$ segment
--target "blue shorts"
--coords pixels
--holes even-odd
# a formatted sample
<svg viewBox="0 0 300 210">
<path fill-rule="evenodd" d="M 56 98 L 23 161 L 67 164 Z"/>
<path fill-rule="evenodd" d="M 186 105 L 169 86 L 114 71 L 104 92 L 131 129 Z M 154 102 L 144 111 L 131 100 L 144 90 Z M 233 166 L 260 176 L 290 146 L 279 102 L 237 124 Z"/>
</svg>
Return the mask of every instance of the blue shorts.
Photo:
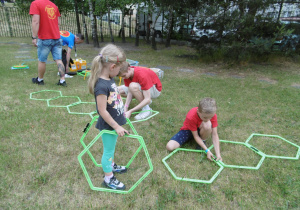
<svg viewBox="0 0 300 210">
<path fill-rule="evenodd" d="M 53 55 L 53 60 L 61 60 L 62 58 L 62 39 L 46 39 L 44 40 L 38 39 L 37 45 L 37 49 L 38 59 L 40 62 L 46 62 L 47 60 L 47 58 L 51 50 L 52 57 Z"/>
<path fill-rule="evenodd" d="M 180 145 L 180 146 L 187 142 L 188 141 L 192 139 L 194 139 L 192 132 L 189 130 L 181 130 L 170 139 L 173 140 L 179 143 Z M 197 131 L 199 136 L 200 136 L 200 130 L 198 127 Z"/>
</svg>

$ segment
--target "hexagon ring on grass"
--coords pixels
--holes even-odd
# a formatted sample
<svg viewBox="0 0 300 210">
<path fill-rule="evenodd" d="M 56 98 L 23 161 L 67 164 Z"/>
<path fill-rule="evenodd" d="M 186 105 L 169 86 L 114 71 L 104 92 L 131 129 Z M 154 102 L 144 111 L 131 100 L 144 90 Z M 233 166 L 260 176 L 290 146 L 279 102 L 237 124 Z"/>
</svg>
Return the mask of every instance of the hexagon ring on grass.
<svg viewBox="0 0 300 210">
<path fill-rule="evenodd" d="M 97 115 L 93 117 L 90 123 L 87 124 L 83 132 L 84 132 L 83 136 L 81 137 L 80 141 L 83 147 L 85 148 L 87 147 L 85 143 L 84 144 L 84 140 L 94 122 L 98 120 L 99 116 L 100 115 Z M 140 147 L 136 150 L 135 154 L 134 154 L 129 162 L 126 166 L 127 167 L 129 167 L 131 163 L 138 154 L 143 147 L 140 144 Z M 102 165 L 98 163 L 97 162 L 91 152 L 88 150 L 87 152 L 94 164 L 98 167 L 102 167 Z M 135 129 L 131 122 L 128 118 L 126 118 L 127 122 L 131 128 L 134 134 L 134 135 L 138 135 L 138 134 Z"/>
<path fill-rule="evenodd" d="M 47 100 L 47 103 L 48 107 L 66 107 L 73 104 L 76 104 L 82 101 L 81 100 L 78 96 L 58 96 L 58 97 Z M 51 105 L 50 102 L 51 101 L 59 99 L 60 98 L 74 98 L 78 100 L 79 101 L 70 104 L 64 105 Z"/>
<path fill-rule="evenodd" d="M 67 109 L 70 115 L 71 114 L 75 114 L 88 115 L 95 114 L 96 112 L 97 111 L 87 112 L 83 112 L 85 113 L 79 112 L 72 112 L 70 109 L 70 107 L 75 106 L 82 104 L 96 104 L 96 102 L 78 102 L 76 103 L 72 103 L 74 104 L 67 105 Z"/>
<path fill-rule="evenodd" d="M 209 180 L 191 179 L 187 178 L 179 177 L 173 171 L 167 163 L 166 160 L 176 153 L 176 152 L 181 151 L 195 152 L 200 153 L 205 153 L 205 151 L 201 150 L 196 150 L 181 148 L 177 148 L 171 153 L 163 159 L 162 160 L 162 161 L 172 175 L 175 179 L 181 181 L 185 181 L 201 183 L 209 184 L 212 183 L 221 172 L 224 168 L 219 162 L 221 161 L 215 161 L 214 159 L 214 162 L 219 168 L 216 172 Z"/>
<path fill-rule="evenodd" d="M 30 99 L 35 100 L 40 100 L 47 101 L 51 99 L 58 98 L 56 97 L 61 97 L 62 95 L 61 91 L 53 90 L 41 90 L 41 91 L 30 93 Z M 44 92 L 48 92 L 57 93 L 60 95 L 54 97 L 42 99 L 40 98 L 34 98 L 33 96 Z"/>
<path fill-rule="evenodd" d="M 300 153 L 300 146 L 297 145 L 277 135 L 268 135 L 264 134 L 252 133 L 248 139 L 247 138 L 246 143 L 250 145 L 253 149 L 260 151 L 251 145 L 249 143 L 250 140 L 254 138 L 253 137 L 257 136 L 266 137 L 279 138 L 277 139 L 285 142 L 286 142 L 292 146 L 297 148 L 297 151 L 295 156 L 293 157 L 284 156 L 274 155 L 269 155 L 264 153 L 265 156 L 271 158 L 275 158 L 288 159 L 295 160 L 299 159 Z"/>
<path fill-rule="evenodd" d="M 220 164 L 224 166 L 224 167 L 233 168 L 250 169 L 256 170 L 259 169 L 263 162 L 265 158 L 265 154 L 248 144 L 243 142 L 238 142 L 223 140 L 219 140 L 219 141 L 224 143 L 239 144 L 244 146 L 248 148 L 253 151 L 260 156 L 261 156 L 261 158 L 257 165 L 255 167 L 251 166 L 232 165 L 227 164 L 221 161 L 220 160 Z M 235 155 L 238 156 L 238 155 L 239 154 Z M 213 144 L 212 147 L 213 149 Z"/>
<path fill-rule="evenodd" d="M 111 192 L 125 194 L 129 193 L 134 190 L 137 186 L 137 185 L 141 183 L 143 179 L 145 179 L 153 170 L 153 166 L 148 152 L 144 141 L 142 136 L 136 135 L 125 135 L 126 137 L 138 139 L 139 142 L 144 150 L 149 166 L 149 170 L 131 187 L 128 191 L 124 191 L 111 189 L 105 188 L 95 187 L 92 182 L 84 164 L 82 160 L 82 157 L 90 148 L 102 135 L 104 133 L 113 134 L 117 135 L 116 131 L 102 130 L 90 143 L 78 156 L 78 160 L 81 166 L 89 185 L 92 190 L 101 191 Z M 127 166 L 131 164 L 129 163 L 126 166 L 126 168 L 128 168 Z M 132 160 L 128 161 L 130 162 Z"/>
</svg>

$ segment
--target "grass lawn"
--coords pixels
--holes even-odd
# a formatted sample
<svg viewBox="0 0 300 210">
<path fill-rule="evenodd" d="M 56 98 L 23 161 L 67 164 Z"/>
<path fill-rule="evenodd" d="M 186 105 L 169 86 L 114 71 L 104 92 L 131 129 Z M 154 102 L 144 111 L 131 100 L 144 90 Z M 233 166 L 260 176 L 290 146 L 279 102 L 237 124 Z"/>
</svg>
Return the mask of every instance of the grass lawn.
<svg viewBox="0 0 300 210">
<path fill-rule="evenodd" d="M 0 152 L 0 209 L 86 209 L 91 208 L 118 209 L 300 209 L 300 167 L 299 160 L 291 160 L 266 158 L 258 170 L 226 168 L 222 171 L 212 184 L 206 184 L 178 181 L 174 179 L 162 162 L 163 158 L 169 154 L 165 148 L 166 143 L 180 128 L 189 109 L 198 105 L 199 100 L 204 97 L 214 97 L 218 105 L 218 131 L 220 139 L 241 142 L 245 142 L 252 133 L 278 135 L 300 146 L 300 63 L 278 58 L 269 63 L 257 64 L 247 64 L 237 67 L 229 67 L 220 63 L 206 64 L 197 57 L 195 51 L 189 47 L 173 45 L 170 49 L 158 44 L 158 50 L 154 51 L 142 41 L 140 47 L 134 47 L 134 39 L 122 44 L 118 39 L 116 44 L 124 48 L 128 59 L 139 61 L 140 65 L 151 67 L 160 67 L 164 72 L 162 95 L 151 104 L 152 109 L 161 113 L 147 121 L 134 124 L 136 131 L 144 138 L 154 169 L 131 193 L 125 195 L 91 190 L 80 166 L 77 157 L 83 148 L 80 142 L 85 126 L 92 120 L 89 115 L 69 114 L 65 107 L 48 107 L 46 101 L 30 100 L 30 93 L 42 90 L 60 90 L 63 96 L 77 96 L 51 101 L 51 105 L 63 105 L 76 102 L 78 96 L 84 102 L 94 102 L 94 97 L 88 93 L 87 82 L 80 75 L 67 80 L 68 87 L 59 87 L 55 84 L 59 79 L 56 66 L 52 61 L 47 64 L 44 87 L 32 84 L 31 78 L 37 76 L 37 62 L 30 59 L 37 59 L 36 50 L 32 45 L 30 38 L 0 38 L 0 73 L 1 77 L 0 90 L 1 95 L 0 136 L 1 141 Z M 167 161 L 178 176 L 196 179 L 209 179 L 218 168 L 198 153 L 178 152 Z M 225 164 L 255 166 L 260 159 L 258 155 L 241 145 L 221 143 L 221 154 Z M 297 148 L 278 139 L 257 137 L 249 143 L 270 155 L 296 156 Z M 117 175 L 118 179 L 126 184 L 128 190 L 149 168 L 144 154 L 142 150 L 134 160 L 126 174 Z M 126 164 L 139 146 L 137 140 L 128 138 L 119 138 L 116 150 L 115 159 L 118 164 Z M 101 187 L 103 173 L 101 168 L 96 167 L 86 153 L 82 158 L 95 186 Z M 78 56 L 90 63 L 99 50 L 89 45 L 83 44 L 76 47 Z M 90 150 L 97 161 L 101 162 L 102 148 L 101 141 L 97 141 Z M 87 145 L 99 132 L 93 126 L 84 141 Z M 94 111 L 93 105 L 87 104 L 80 107 L 73 107 L 74 111 Z M 21 70 L 10 70 L 10 66 L 25 63 L 31 68 Z M 56 93 L 52 92 L 34 95 L 41 98 L 54 97 Z M 183 146 L 191 150 L 197 146 L 193 141 Z M 48 62 L 53 59 L 49 55 Z"/>
</svg>

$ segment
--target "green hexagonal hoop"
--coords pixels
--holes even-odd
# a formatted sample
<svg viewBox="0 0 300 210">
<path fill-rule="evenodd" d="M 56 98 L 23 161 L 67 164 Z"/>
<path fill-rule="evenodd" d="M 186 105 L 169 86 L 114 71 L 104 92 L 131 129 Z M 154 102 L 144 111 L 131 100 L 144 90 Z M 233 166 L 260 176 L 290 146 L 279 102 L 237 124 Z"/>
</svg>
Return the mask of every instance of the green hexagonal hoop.
<svg viewBox="0 0 300 210">
<path fill-rule="evenodd" d="M 39 91 L 30 93 L 30 99 L 34 100 L 38 100 L 47 101 L 51 99 L 52 99 L 62 96 L 62 95 L 61 91 L 51 90 L 43 90 Z M 42 92 L 55 92 L 59 93 L 59 96 L 54 97 L 52 98 L 46 99 L 42 99 L 34 98 L 33 95 L 36 94 L 41 93 Z"/>
<path fill-rule="evenodd" d="M 48 107 L 63 107 L 67 108 L 67 106 L 68 106 L 79 103 L 80 101 L 81 103 L 81 99 L 77 96 L 60 96 L 50 99 L 48 99 L 47 102 Z M 58 99 L 59 98 L 77 98 L 78 100 L 78 102 L 75 102 L 71 104 L 65 105 L 50 105 L 50 101 Z"/>
<path fill-rule="evenodd" d="M 85 147 L 85 148 L 78 156 L 78 160 L 81 166 L 89 185 L 92 190 L 101 191 L 111 192 L 125 194 L 129 193 L 135 189 L 142 181 L 144 179 L 153 171 L 153 166 L 148 152 L 144 141 L 142 136 L 136 135 L 124 135 L 127 137 L 138 139 L 139 142 L 144 150 L 149 166 L 149 170 L 131 187 L 128 191 L 124 191 L 111 189 L 105 188 L 95 187 L 92 182 L 84 164 L 82 160 L 82 157 L 89 149 L 101 136 L 104 133 L 114 134 L 117 135 L 115 131 L 103 130 L 90 142 L 90 144 L 89 145 Z M 127 165 L 125 166 L 128 167 L 132 161 L 132 157 L 131 159 Z"/>
<path fill-rule="evenodd" d="M 187 151 L 192 152 L 205 153 L 205 151 L 201 150 L 196 150 L 181 148 L 177 148 L 171 153 L 169 155 L 162 159 L 163 164 L 164 164 L 175 179 L 181 181 L 185 181 L 201 183 L 209 184 L 212 183 L 221 172 L 224 168 L 220 163 L 220 161 L 214 161 L 215 164 L 220 167 L 217 171 L 211 178 L 210 180 L 204 180 L 192 179 L 180 177 L 177 177 L 176 175 L 170 167 L 166 162 L 166 160 L 172 156 L 174 154 L 179 151 Z"/>
<path fill-rule="evenodd" d="M 265 154 L 260 151 L 251 145 L 247 144 L 249 143 L 239 142 L 223 140 L 219 140 L 220 142 L 227 143 L 238 144 L 246 146 L 248 148 L 253 151 L 257 154 L 262 157 L 258 163 L 255 167 L 249 166 L 232 165 L 229 165 L 221 161 L 220 162 L 221 165 L 225 167 L 231 168 L 235 168 L 248 169 L 258 170 L 262 164 L 265 158 Z M 212 144 L 212 148 L 214 147 Z"/>
<path fill-rule="evenodd" d="M 280 136 L 276 135 L 268 135 L 264 134 L 252 133 L 248 139 L 247 138 L 246 143 L 250 145 L 248 142 L 252 139 L 252 137 L 256 136 L 271 137 L 278 138 L 298 148 L 298 150 L 295 157 L 280 156 L 270 155 L 266 154 L 262 152 L 265 156 L 271 158 L 275 158 L 288 159 L 295 160 L 299 159 L 300 153 L 300 146 L 297 145 L 287 140 Z M 255 148 L 255 150 L 256 150 L 258 151 L 259 150 Z M 254 148 L 253 145 L 252 147 Z"/>
<path fill-rule="evenodd" d="M 86 127 L 83 132 L 84 132 L 83 136 L 81 137 L 80 141 L 83 147 L 85 148 L 87 147 L 85 143 L 84 144 L 84 139 L 89 131 L 94 122 L 99 118 L 99 115 L 97 115 L 93 117 L 90 123 L 87 124 Z M 126 166 L 128 168 L 134 159 L 138 154 L 143 147 L 140 144 L 140 146 L 135 153 Z M 102 165 L 98 163 L 97 162 L 89 150 L 87 152 L 94 164 L 98 167 L 102 167 Z M 127 122 L 131 128 L 134 134 L 134 135 L 138 135 L 138 134 L 131 122 L 128 118 L 126 118 Z"/>
<path fill-rule="evenodd" d="M 86 115 L 90 115 L 90 116 L 96 113 L 97 113 L 97 111 L 93 111 L 88 113 L 74 112 L 73 113 L 70 109 L 70 107 L 75 106 L 81 104 L 96 104 L 96 102 L 85 102 L 79 101 L 81 102 L 72 103 L 74 104 L 67 105 L 67 109 L 69 114 L 77 114 Z"/>
</svg>

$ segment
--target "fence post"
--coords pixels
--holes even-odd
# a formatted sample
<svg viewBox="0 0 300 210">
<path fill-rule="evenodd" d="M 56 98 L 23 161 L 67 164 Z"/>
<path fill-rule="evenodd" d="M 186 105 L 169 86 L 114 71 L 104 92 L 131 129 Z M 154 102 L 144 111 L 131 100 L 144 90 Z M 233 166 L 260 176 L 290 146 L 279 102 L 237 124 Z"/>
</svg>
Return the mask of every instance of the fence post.
<svg viewBox="0 0 300 210">
<path fill-rule="evenodd" d="M 8 8 L 6 7 L 4 7 L 6 15 L 6 17 L 8 24 L 10 36 L 13 37 L 12 29 L 10 20 L 9 15 Z"/>
</svg>

